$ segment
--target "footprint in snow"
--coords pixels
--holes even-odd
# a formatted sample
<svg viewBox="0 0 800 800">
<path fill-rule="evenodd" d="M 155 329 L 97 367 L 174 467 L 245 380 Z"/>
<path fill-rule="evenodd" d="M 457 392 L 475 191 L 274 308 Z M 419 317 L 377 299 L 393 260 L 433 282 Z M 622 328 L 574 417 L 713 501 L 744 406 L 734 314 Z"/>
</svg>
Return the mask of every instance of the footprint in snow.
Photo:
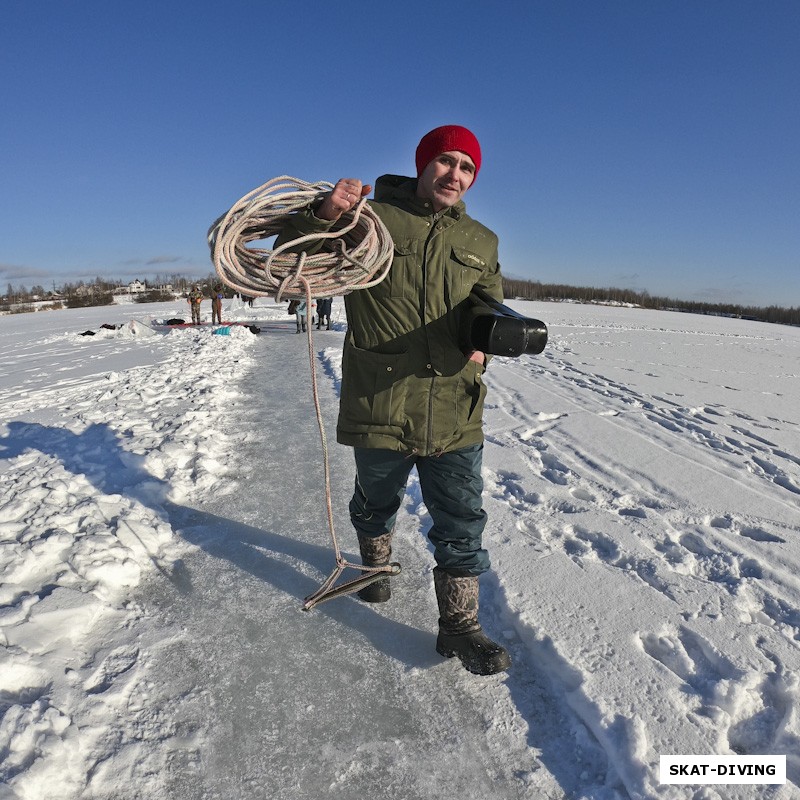
<svg viewBox="0 0 800 800">
<path fill-rule="evenodd" d="M 135 647 L 119 647 L 110 653 L 90 677 L 85 682 L 83 688 L 88 694 L 99 694 L 105 692 L 112 686 L 115 679 L 132 668 L 138 662 L 139 650 Z"/>
</svg>

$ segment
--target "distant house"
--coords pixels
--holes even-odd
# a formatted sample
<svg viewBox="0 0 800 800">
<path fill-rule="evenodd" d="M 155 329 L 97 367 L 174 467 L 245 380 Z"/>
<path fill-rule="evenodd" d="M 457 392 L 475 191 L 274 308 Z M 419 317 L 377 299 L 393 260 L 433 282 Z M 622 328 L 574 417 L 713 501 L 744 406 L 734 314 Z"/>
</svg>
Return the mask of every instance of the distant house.
<svg viewBox="0 0 800 800">
<path fill-rule="evenodd" d="M 141 293 L 147 291 L 147 287 L 145 283 L 137 279 L 128 284 L 128 291 L 132 294 L 137 293 Z"/>
</svg>

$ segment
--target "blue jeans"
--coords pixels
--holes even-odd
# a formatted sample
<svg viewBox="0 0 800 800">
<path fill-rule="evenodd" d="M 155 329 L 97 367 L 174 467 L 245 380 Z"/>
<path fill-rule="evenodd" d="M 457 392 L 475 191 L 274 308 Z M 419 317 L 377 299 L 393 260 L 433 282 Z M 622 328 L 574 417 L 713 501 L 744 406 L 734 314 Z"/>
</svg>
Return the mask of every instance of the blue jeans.
<svg viewBox="0 0 800 800">
<path fill-rule="evenodd" d="M 383 449 L 354 448 L 356 467 L 355 491 L 349 506 L 351 520 L 357 532 L 369 536 L 379 536 L 393 530 L 398 510 L 402 501 L 411 469 L 417 467 L 423 499 L 433 522 L 427 535 L 434 547 L 434 558 L 440 568 L 456 576 L 478 576 L 490 568 L 488 552 L 482 547 L 482 536 L 487 520 L 481 501 L 483 486 L 481 471 L 483 445 L 479 444 L 436 456 L 420 457 Z"/>
</svg>

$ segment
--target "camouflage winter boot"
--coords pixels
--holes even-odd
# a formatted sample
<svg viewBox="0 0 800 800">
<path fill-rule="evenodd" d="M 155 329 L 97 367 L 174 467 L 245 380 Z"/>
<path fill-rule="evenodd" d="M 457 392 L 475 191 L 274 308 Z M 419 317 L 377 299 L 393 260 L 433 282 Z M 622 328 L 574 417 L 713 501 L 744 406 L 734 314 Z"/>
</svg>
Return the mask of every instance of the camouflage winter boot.
<svg viewBox="0 0 800 800">
<path fill-rule="evenodd" d="M 392 532 L 375 537 L 370 537 L 358 532 L 359 547 L 363 564 L 367 566 L 383 566 L 389 564 L 392 551 L 391 544 Z M 387 576 L 372 583 L 358 591 L 358 597 L 365 602 L 378 603 L 389 601 L 391 595 L 390 578 Z"/>
<path fill-rule="evenodd" d="M 479 594 L 479 582 L 477 577 L 464 577 L 454 576 L 437 567 L 434 570 L 434 584 L 440 613 L 439 630 L 436 647 L 438 653 L 447 657 L 457 656 L 466 670 L 479 675 L 491 675 L 508 669 L 511 664 L 510 656 L 504 648 L 487 637 L 483 632 L 478 620 Z"/>
</svg>

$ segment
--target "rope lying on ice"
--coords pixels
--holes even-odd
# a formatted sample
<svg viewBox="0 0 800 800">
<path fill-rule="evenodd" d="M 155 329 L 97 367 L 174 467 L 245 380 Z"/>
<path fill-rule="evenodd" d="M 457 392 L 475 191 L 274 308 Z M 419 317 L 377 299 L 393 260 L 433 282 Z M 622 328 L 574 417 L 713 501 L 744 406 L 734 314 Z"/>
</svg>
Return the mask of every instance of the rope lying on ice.
<svg viewBox="0 0 800 800">
<path fill-rule="evenodd" d="M 322 182 L 312 184 L 289 176 L 281 176 L 271 180 L 241 198 L 228 212 L 213 223 L 207 235 L 215 269 L 222 280 L 236 291 L 253 296 L 274 296 L 278 303 L 283 297 L 306 300 L 308 353 L 311 371 L 312 391 L 322 447 L 328 526 L 337 566 L 315 593 L 305 598 L 303 609 L 308 610 L 319 603 L 356 591 L 388 574 L 398 574 L 401 567 L 397 563 L 379 567 L 368 567 L 346 561 L 343 557 L 335 534 L 330 483 L 329 455 L 319 399 L 310 310 L 314 298 L 337 296 L 376 285 L 387 276 L 392 260 L 394 243 L 382 222 L 362 198 L 352 211 L 345 213 L 330 231 L 311 234 L 287 242 L 274 249 L 247 247 L 247 243 L 270 238 L 278 234 L 292 215 L 313 205 L 333 188 L 333 184 Z M 346 568 L 359 569 L 361 576 L 336 586 L 336 582 Z M 301 248 L 321 242 L 320 252 L 310 255 Z"/>
<path fill-rule="evenodd" d="M 330 599 L 354 592 L 381 578 L 384 573 L 398 574 L 400 570 L 399 565 L 395 564 L 379 567 L 369 567 L 348 562 L 343 558 L 335 533 L 331 494 L 329 457 L 326 437 L 319 399 L 311 320 L 312 296 L 309 282 L 304 278 L 301 279 L 306 287 L 307 329 L 307 341 L 314 403 L 322 450 L 327 520 L 336 563 L 335 569 L 316 591 L 304 599 L 303 610 L 310 610 L 313 606 Z M 364 574 L 337 586 L 337 581 L 346 568 L 358 569 Z"/>
<path fill-rule="evenodd" d="M 291 216 L 323 198 L 334 186 L 327 182 L 310 183 L 288 176 L 281 176 L 271 180 L 244 196 L 211 226 L 208 235 L 214 266 L 221 279 L 234 290 L 253 296 L 275 296 L 277 302 L 284 297 L 302 299 L 310 292 L 312 298 L 335 296 L 375 285 L 384 279 L 391 265 L 394 244 L 387 230 L 363 197 L 351 212 L 346 212 L 330 231 L 313 233 L 285 243 L 275 249 L 247 247 L 247 243 L 267 239 L 279 233 Z M 301 246 L 322 245 L 320 251 L 309 256 Z"/>
</svg>

